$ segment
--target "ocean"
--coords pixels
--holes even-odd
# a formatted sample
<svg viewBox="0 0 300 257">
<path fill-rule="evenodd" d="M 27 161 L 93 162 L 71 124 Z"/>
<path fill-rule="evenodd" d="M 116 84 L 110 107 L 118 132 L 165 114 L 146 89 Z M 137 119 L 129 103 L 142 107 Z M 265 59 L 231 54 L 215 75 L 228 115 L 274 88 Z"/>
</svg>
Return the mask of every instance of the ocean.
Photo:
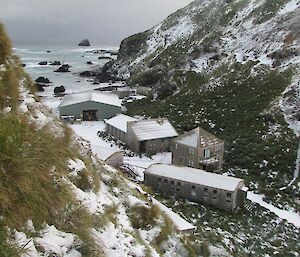
<svg viewBox="0 0 300 257">
<path fill-rule="evenodd" d="M 66 90 L 66 94 L 90 90 L 103 86 L 107 86 L 107 82 L 100 85 L 93 85 L 89 78 L 80 77 L 79 73 L 84 71 L 97 69 L 103 66 L 108 60 L 97 58 L 101 56 L 109 56 L 117 58 L 107 53 L 93 53 L 87 51 L 100 50 L 118 51 L 118 47 L 97 46 L 89 47 L 70 46 L 64 45 L 65 46 L 49 45 L 16 45 L 13 49 L 15 54 L 20 57 L 22 63 L 26 65 L 24 69 L 31 77 L 33 81 L 39 77 L 46 77 L 52 82 L 48 87 L 44 87 L 44 92 L 38 92 L 38 95 L 42 97 L 46 105 L 52 109 L 54 113 L 57 113 L 57 108 L 62 98 L 55 96 L 53 92 L 55 87 L 63 85 Z M 59 61 L 63 64 L 67 64 L 71 65 L 70 72 L 65 73 L 53 72 L 61 66 L 55 66 L 49 65 L 49 63 L 54 61 Z M 47 61 L 48 65 L 39 65 L 38 62 Z M 92 66 L 87 64 L 88 60 L 92 62 Z"/>
</svg>

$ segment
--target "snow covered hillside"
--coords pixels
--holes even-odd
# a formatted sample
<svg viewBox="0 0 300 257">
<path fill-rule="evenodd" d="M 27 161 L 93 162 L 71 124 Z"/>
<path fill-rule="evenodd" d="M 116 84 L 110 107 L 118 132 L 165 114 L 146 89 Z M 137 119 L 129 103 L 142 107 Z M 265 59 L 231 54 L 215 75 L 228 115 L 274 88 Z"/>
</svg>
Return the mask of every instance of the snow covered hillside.
<svg viewBox="0 0 300 257">
<path fill-rule="evenodd" d="M 226 142 L 225 170 L 247 180 L 250 188 L 266 195 L 273 203 L 280 202 L 300 209 L 297 201 L 299 186 L 297 182 L 291 184 L 296 165 L 300 116 L 300 88 L 299 84 L 300 46 L 300 0 L 196 0 L 189 5 L 166 18 L 163 22 L 145 32 L 128 37 L 122 41 L 117 62 L 111 63 L 110 72 L 125 78 L 130 85 L 151 87 L 149 98 L 127 105 L 128 114 L 134 114 L 150 116 L 167 116 L 179 131 L 187 131 L 199 125 L 216 134 Z M 291 190 L 278 190 L 288 185 Z"/>
</svg>

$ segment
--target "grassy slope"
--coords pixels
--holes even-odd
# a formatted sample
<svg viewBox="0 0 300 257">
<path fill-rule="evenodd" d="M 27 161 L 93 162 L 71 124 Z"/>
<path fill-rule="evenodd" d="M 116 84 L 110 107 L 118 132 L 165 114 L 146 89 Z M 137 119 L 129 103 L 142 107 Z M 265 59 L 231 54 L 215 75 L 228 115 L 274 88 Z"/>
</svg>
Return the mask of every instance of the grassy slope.
<svg viewBox="0 0 300 257">
<path fill-rule="evenodd" d="M 71 133 L 66 127 L 62 136 L 56 136 L 46 127 L 40 129 L 33 123 L 29 121 L 28 115 L 19 113 L 17 109 L 19 102 L 19 85 L 21 79 L 25 79 L 25 87 L 32 89 L 32 83 L 21 67 L 17 58 L 11 55 L 11 44 L 1 23 L 0 26 L 0 64 L 2 68 L 0 72 L 0 110 L 8 106 L 12 109 L 8 114 L 0 113 L 0 233 L 0 250 L 1 256 L 17 256 L 22 252 L 8 240 L 12 235 L 6 227 L 26 231 L 24 227 L 27 221 L 31 219 L 36 229 L 40 229 L 44 223 L 53 224 L 63 231 L 77 234 L 84 243 L 81 250 L 84 256 L 93 256 L 94 245 L 90 245 L 89 228 L 91 218 L 85 210 L 78 207 L 78 204 L 60 177 L 68 175 L 67 160 L 79 156 L 78 149 L 71 144 Z M 73 214 L 67 221 L 63 218 L 67 215 L 66 208 Z M 75 220 L 80 216 L 82 220 Z M 69 225 L 70 220 L 73 225 Z"/>
</svg>

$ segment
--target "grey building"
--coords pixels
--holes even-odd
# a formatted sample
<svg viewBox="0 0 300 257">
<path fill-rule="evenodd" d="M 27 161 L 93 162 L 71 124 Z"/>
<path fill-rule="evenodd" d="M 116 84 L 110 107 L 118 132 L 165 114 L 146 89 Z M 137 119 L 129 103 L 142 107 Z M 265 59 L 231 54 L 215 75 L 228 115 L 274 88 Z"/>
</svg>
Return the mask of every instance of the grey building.
<svg viewBox="0 0 300 257">
<path fill-rule="evenodd" d="M 169 149 L 171 139 L 172 139 L 178 135 L 176 131 L 170 123 L 167 118 L 158 118 L 156 119 L 142 120 L 127 122 L 127 144 L 129 148 L 135 152 L 140 153 L 146 153 L 147 155 L 151 155 L 155 154 L 159 152 L 163 152 Z"/>
<path fill-rule="evenodd" d="M 138 120 L 134 118 L 123 114 L 119 114 L 112 118 L 107 120 L 105 120 L 106 128 L 106 132 L 114 137 L 119 140 L 126 144 L 127 142 L 127 123 L 132 121 L 136 121 Z"/>
<path fill-rule="evenodd" d="M 244 206 L 248 188 L 244 186 L 244 182 L 242 179 L 231 177 L 221 175 L 187 167 L 182 167 L 174 165 L 162 164 L 153 164 L 144 172 L 144 181 L 145 185 L 152 187 L 153 190 L 180 198 L 185 198 L 195 202 L 199 202 L 229 211 L 234 211 Z"/>
<path fill-rule="evenodd" d="M 186 166 L 200 169 L 210 171 L 222 170 L 223 163 L 224 147 L 224 141 L 203 129 L 199 127 L 188 132 L 173 139 L 170 145 L 170 149 L 172 153 L 172 162 L 173 164 Z"/>
<path fill-rule="evenodd" d="M 115 94 L 91 91 L 87 92 L 72 94 L 66 95 L 63 99 L 59 106 L 59 114 L 61 118 L 65 119 L 69 117 L 86 121 L 90 121 L 103 120 L 112 117 L 121 112 L 121 102 Z"/>
</svg>

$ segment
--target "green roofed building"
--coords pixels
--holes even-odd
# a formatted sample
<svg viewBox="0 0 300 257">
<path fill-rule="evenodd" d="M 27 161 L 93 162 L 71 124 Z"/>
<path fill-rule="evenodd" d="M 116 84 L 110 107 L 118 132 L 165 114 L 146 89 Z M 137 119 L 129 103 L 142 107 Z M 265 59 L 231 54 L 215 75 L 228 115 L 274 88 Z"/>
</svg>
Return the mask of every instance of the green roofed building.
<svg viewBox="0 0 300 257">
<path fill-rule="evenodd" d="M 66 95 L 59 106 L 59 114 L 61 118 L 67 120 L 72 119 L 76 120 L 79 119 L 85 121 L 97 121 L 107 119 L 112 117 L 117 114 L 121 113 L 121 102 L 117 95 L 109 93 L 99 93 L 94 91 L 85 92 Z"/>
</svg>

